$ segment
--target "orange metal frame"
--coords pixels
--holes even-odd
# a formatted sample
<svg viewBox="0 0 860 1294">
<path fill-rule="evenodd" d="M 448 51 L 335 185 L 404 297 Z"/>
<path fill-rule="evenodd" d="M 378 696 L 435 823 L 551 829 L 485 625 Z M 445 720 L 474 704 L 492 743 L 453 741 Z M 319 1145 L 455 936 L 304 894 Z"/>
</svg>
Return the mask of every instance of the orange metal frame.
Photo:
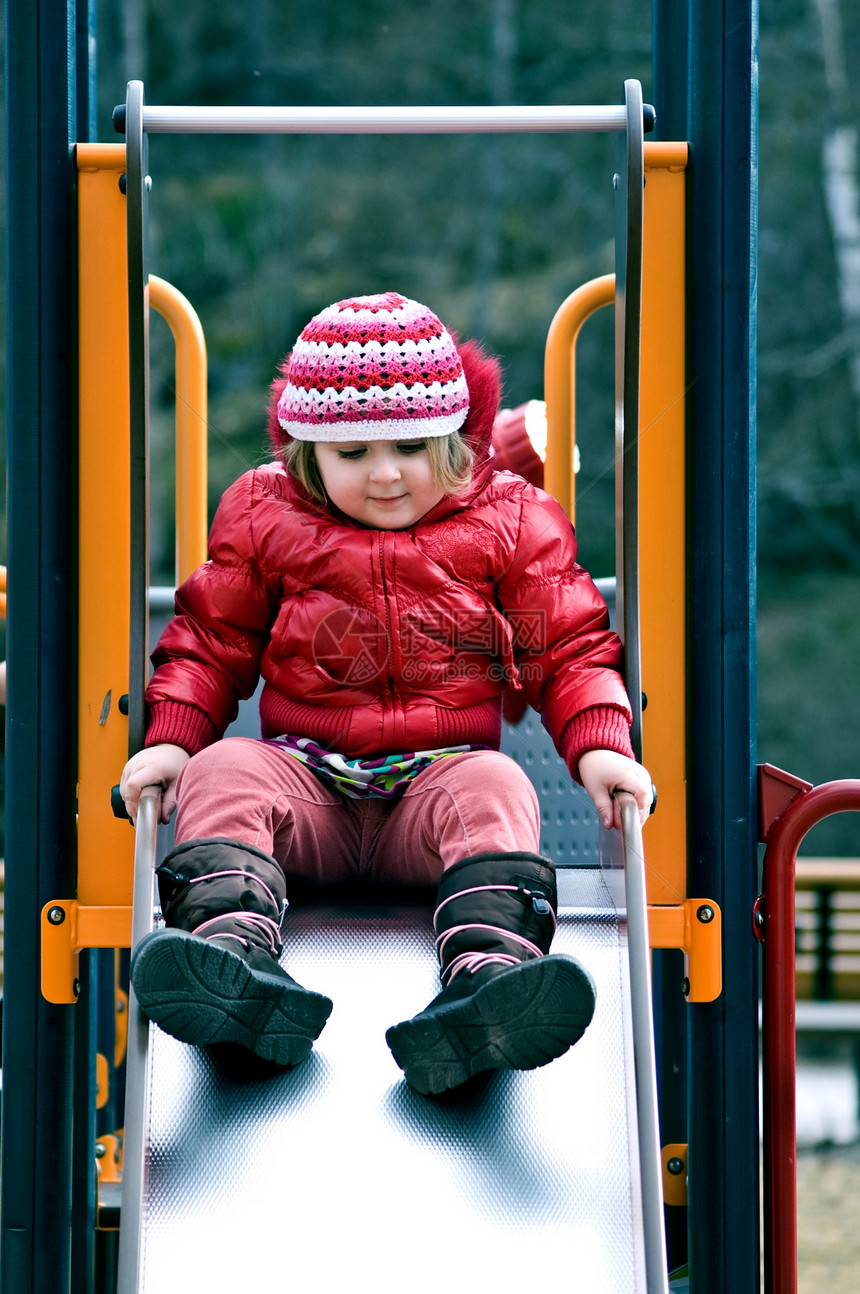
<svg viewBox="0 0 860 1294">
<path fill-rule="evenodd" d="M 79 364 L 78 649 L 78 881 L 76 900 L 48 904 L 43 912 L 43 993 L 50 1001 L 74 1001 L 78 948 L 126 946 L 130 940 L 134 841 L 131 827 L 113 816 L 109 793 L 127 758 L 127 727 L 123 699 L 128 690 L 129 634 L 130 500 L 128 316 L 125 198 L 120 183 L 125 170 L 124 145 L 79 145 L 77 150 L 79 254 L 78 311 Z"/>
<path fill-rule="evenodd" d="M 126 162 L 123 145 L 78 145 L 80 395 L 78 896 L 47 904 L 43 912 L 43 993 L 50 1002 L 75 1001 L 78 951 L 86 947 L 128 947 L 131 933 L 133 835 L 128 824 L 113 817 L 109 795 L 127 756 L 127 723 L 119 705 L 128 680 L 129 525 L 128 374 L 125 201 L 119 186 Z M 646 144 L 640 463 L 640 572 L 643 677 L 649 698 L 644 723 L 644 758 L 659 788 L 660 807 L 647 829 L 651 944 L 685 950 L 690 1001 L 710 1001 L 721 992 L 720 912 L 710 900 L 686 898 L 685 641 L 685 278 L 684 225 L 686 144 Z M 183 578 L 206 557 L 206 359 L 202 331 L 191 307 L 169 284 L 150 279 L 150 303 L 166 317 L 177 343 L 177 576 Z M 573 514 L 575 500 L 572 468 L 575 431 L 575 341 L 586 318 L 614 298 L 614 276 L 606 276 L 573 292 L 558 312 L 548 336 L 546 370 L 549 433 L 546 485 Z"/>
<path fill-rule="evenodd" d="M 721 926 L 719 909 L 711 900 L 686 898 L 687 844 L 686 764 L 686 516 L 685 409 L 686 385 L 685 332 L 685 177 L 688 149 L 685 143 L 645 143 L 645 166 L 639 464 L 640 605 L 642 676 L 648 702 L 643 719 L 643 758 L 659 790 L 659 808 L 645 830 L 652 947 L 684 949 L 689 1002 L 711 1001 L 721 993 Z M 575 442 L 576 344 L 585 321 L 599 309 L 614 302 L 615 276 L 606 274 L 575 290 L 557 311 L 548 334 L 545 361 L 545 390 L 548 430 L 545 485 L 575 520 L 575 480 L 572 467 Z M 699 913 L 713 913 L 704 922 Z"/>
<path fill-rule="evenodd" d="M 79 374 L 78 795 L 78 896 L 46 903 L 42 913 L 42 992 L 49 1002 L 74 1003 L 78 990 L 78 954 L 82 948 L 130 946 L 134 837 L 128 823 L 114 817 L 109 794 L 128 756 L 124 700 L 128 687 L 130 534 L 129 384 L 126 210 L 120 182 L 125 170 L 125 146 L 79 144 L 78 149 L 79 290 L 78 295 Z M 206 558 L 207 516 L 207 379 L 205 342 L 199 320 L 186 299 L 174 287 L 156 278 L 150 280 L 150 305 L 166 318 L 176 342 L 177 579 L 182 579 Z"/>
<path fill-rule="evenodd" d="M 639 554 L 641 673 L 647 704 L 643 717 L 643 758 L 659 790 L 658 808 L 646 830 L 649 901 L 653 904 L 677 903 L 687 892 L 687 746 L 686 623 L 687 579 L 685 425 L 686 382 L 685 325 L 685 192 L 687 144 L 666 143 L 645 145 L 644 263 L 642 304 L 639 469 Z"/>
</svg>

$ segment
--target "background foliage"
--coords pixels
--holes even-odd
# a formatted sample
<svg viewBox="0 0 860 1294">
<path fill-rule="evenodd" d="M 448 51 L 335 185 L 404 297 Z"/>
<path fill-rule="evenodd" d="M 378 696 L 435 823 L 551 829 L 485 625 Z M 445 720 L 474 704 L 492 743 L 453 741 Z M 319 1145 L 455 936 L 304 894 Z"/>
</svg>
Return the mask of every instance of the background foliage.
<svg viewBox="0 0 860 1294">
<path fill-rule="evenodd" d="M 247 465 L 262 460 L 266 390 L 279 360 L 311 313 L 346 293 L 396 288 L 429 303 L 462 336 L 477 336 L 503 359 L 508 405 L 541 394 L 543 341 L 555 308 L 577 284 L 612 268 L 614 142 L 607 136 L 543 137 L 152 137 L 152 270 L 185 292 L 201 315 L 210 351 L 210 502 Z M 824 186 L 823 151 L 828 132 L 860 120 L 860 0 L 761 0 L 760 252 L 759 257 L 759 757 L 814 781 L 859 774 L 860 693 L 854 681 L 860 616 L 860 402 L 851 377 L 860 350 L 857 327 L 840 293 L 846 260 L 839 259 Z M 429 7 L 386 0 L 257 0 L 250 6 L 219 0 L 97 0 L 97 139 L 112 140 L 111 111 L 131 77 L 145 80 L 147 101 L 157 104 L 419 104 L 619 102 L 626 77 L 638 77 L 652 102 L 650 6 L 633 0 L 549 0 L 539 7 L 520 0 L 437 0 Z M 584 332 L 580 355 L 578 527 L 584 563 L 598 575 L 613 565 L 611 323 L 604 311 Z M 154 582 L 172 581 L 171 479 L 173 380 L 169 334 L 161 323 L 153 324 Z M 845 70 L 843 93 L 835 93 L 822 38 L 821 7 L 838 13 Z M 859 853 L 853 815 L 813 832 L 814 852 Z"/>
</svg>

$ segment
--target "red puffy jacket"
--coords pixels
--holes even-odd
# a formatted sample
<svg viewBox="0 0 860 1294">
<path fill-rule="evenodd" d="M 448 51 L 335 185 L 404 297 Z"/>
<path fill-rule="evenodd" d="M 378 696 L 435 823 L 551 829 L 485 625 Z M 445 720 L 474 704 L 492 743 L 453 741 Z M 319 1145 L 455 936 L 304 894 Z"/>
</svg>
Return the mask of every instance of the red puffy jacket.
<svg viewBox="0 0 860 1294">
<path fill-rule="evenodd" d="M 608 610 L 587 573 L 575 564 L 576 544 L 571 525 L 555 501 L 514 474 L 494 472 L 490 450 L 464 494 L 445 498 L 409 530 L 370 530 L 313 501 L 279 463 L 245 473 L 223 496 L 210 533 L 210 558 L 176 592 L 176 612 L 152 656 L 156 668 L 147 691 L 147 745 L 168 740 L 193 753 L 220 737 L 262 674 L 265 683 L 260 702 L 262 736 L 306 735 L 350 757 L 476 743 L 499 746 L 501 696 L 508 682 L 521 685 L 574 774 L 583 750 L 604 747 L 630 755 L 628 699 L 619 673 L 622 645 L 608 626 Z"/>
</svg>

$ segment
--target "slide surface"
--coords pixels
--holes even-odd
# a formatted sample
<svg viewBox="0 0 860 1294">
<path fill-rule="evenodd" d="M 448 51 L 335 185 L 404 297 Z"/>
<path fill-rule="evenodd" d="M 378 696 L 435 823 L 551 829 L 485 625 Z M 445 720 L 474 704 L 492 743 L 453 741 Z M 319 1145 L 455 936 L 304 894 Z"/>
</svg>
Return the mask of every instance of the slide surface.
<svg viewBox="0 0 860 1294">
<path fill-rule="evenodd" d="M 532 1072 L 491 1074 L 441 1098 L 422 1097 L 407 1087 L 384 1042 L 385 1027 L 416 1012 L 439 990 L 427 901 L 363 898 L 360 902 L 295 905 L 290 913 L 284 964 L 299 981 L 331 996 L 335 1009 L 309 1060 L 292 1072 L 249 1076 L 231 1060 L 182 1045 L 150 1025 L 143 1184 L 140 1220 L 139 1289 L 151 1294 L 185 1294 L 190 1285 L 213 1292 L 252 1288 L 429 1292 L 527 1288 L 534 1282 L 604 1294 L 646 1291 L 644 1248 L 622 872 L 597 868 L 559 869 L 560 919 L 554 950 L 572 953 L 586 965 L 597 983 L 596 1016 L 582 1040 L 560 1060 Z M 124 1197 L 123 1230 L 136 1226 Z"/>
</svg>

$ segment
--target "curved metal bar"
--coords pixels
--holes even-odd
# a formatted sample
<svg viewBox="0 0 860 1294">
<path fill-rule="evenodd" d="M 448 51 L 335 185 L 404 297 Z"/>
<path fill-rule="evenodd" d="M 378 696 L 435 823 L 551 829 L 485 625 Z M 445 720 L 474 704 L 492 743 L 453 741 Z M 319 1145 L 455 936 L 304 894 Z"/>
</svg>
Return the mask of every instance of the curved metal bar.
<svg viewBox="0 0 860 1294">
<path fill-rule="evenodd" d="M 664 1230 L 662 1173 L 656 1078 L 656 1065 L 651 984 L 651 957 L 649 937 L 645 861 L 639 812 L 634 798 L 629 792 L 617 792 L 615 797 L 620 810 L 626 892 L 631 1004 L 646 1267 L 647 1294 L 669 1294 Z"/>
<path fill-rule="evenodd" d="M 616 242 L 616 551 L 618 625 L 625 648 L 625 677 L 633 715 L 631 739 L 637 758 L 642 758 L 642 695 L 639 604 L 638 477 L 640 332 L 641 318 L 644 193 L 644 145 L 642 91 L 638 80 L 625 81 L 627 116 L 626 149 L 618 174 L 619 195 Z"/>
<path fill-rule="evenodd" d="M 123 1144 L 123 1170 L 117 1288 L 118 1294 L 136 1294 L 139 1284 L 139 1265 L 149 1100 L 149 1074 L 148 1055 L 150 1026 L 139 1010 L 133 990 L 129 995 L 126 1090 Z M 136 828 L 134 862 L 134 895 L 132 921 L 132 949 L 152 930 L 154 913 L 154 875 L 161 794 L 159 785 L 143 788 L 140 799 Z"/>
<path fill-rule="evenodd" d="M 624 131 L 628 122 L 624 106 L 609 106 L 361 107 L 206 107 L 162 106 L 145 108 L 143 122 L 146 133 L 395 133 L 598 132 Z"/>
<path fill-rule="evenodd" d="M 544 487 L 563 507 L 573 523 L 575 519 L 575 481 L 574 464 L 576 412 L 575 407 L 575 349 L 582 326 L 595 312 L 613 301 L 615 290 L 615 274 L 608 274 L 583 284 L 568 296 L 556 312 L 547 335 L 544 370 L 547 411 L 547 446 L 544 481 Z"/>
<path fill-rule="evenodd" d="M 207 447 L 208 411 L 206 342 L 198 315 L 183 294 L 163 279 L 149 275 L 149 303 L 167 322 L 174 338 L 176 354 L 175 420 L 176 428 L 176 584 L 182 583 L 207 558 Z"/>
<path fill-rule="evenodd" d="M 143 128 L 143 84 L 139 81 L 129 82 L 126 112 L 126 198 L 127 202 L 130 417 L 130 610 L 128 748 L 130 756 L 142 748 L 144 735 L 144 696 L 148 659 L 149 509 L 149 321 L 146 252 L 147 145 Z"/>
<path fill-rule="evenodd" d="M 782 812 L 768 834 L 763 866 L 763 892 L 758 904 L 763 920 L 763 996 L 762 1000 L 763 1076 L 764 1273 L 766 1294 L 797 1294 L 796 1090 L 796 1059 L 795 878 L 797 851 L 807 831 L 825 818 L 844 811 L 860 811 L 860 780 L 843 780 L 823 784 L 798 794 Z"/>
</svg>

